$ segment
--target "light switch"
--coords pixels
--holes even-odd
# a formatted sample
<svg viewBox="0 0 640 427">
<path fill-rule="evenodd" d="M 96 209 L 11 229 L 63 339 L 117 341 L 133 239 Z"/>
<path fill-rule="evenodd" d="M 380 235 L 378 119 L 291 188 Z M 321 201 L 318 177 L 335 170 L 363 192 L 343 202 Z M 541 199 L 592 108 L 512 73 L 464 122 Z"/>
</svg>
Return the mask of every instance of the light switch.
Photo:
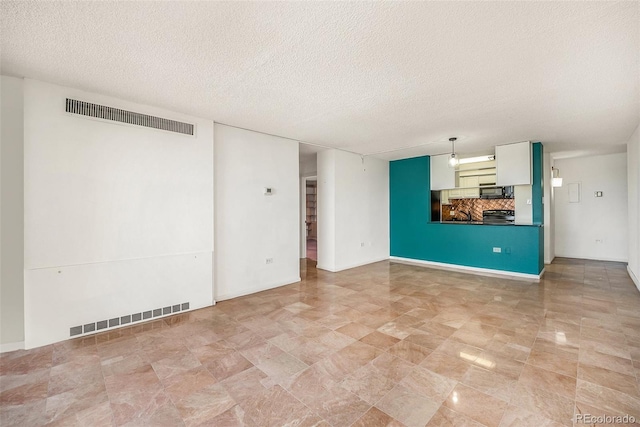
<svg viewBox="0 0 640 427">
<path fill-rule="evenodd" d="M 601 191 L 596 191 L 595 193 L 595 197 L 603 197 L 603 192 Z"/>
</svg>

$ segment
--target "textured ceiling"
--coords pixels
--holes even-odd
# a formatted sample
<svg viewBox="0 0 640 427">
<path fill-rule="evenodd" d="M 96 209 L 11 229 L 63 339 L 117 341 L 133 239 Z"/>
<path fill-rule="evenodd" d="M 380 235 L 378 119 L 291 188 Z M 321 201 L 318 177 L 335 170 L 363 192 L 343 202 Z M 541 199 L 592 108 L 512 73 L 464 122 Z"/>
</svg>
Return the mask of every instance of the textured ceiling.
<svg viewBox="0 0 640 427">
<path fill-rule="evenodd" d="M 213 119 L 214 121 L 331 147 L 393 159 L 449 151 L 448 136 L 459 137 L 458 152 L 475 154 L 498 144 L 527 140 L 542 141 L 550 152 L 624 151 L 624 144 L 639 122 L 640 69 L 639 64 L 639 2 L 158 2 L 1 2 L 1 73 L 38 79 Z"/>
</svg>

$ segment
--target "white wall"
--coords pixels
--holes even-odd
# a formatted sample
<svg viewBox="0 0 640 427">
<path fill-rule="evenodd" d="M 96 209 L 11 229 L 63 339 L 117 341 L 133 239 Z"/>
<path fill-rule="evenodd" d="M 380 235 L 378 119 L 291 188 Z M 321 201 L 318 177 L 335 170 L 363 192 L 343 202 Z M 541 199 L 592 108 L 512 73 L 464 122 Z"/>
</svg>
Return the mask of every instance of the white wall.
<svg viewBox="0 0 640 427">
<path fill-rule="evenodd" d="M 0 87 L 0 205 L 0 351 L 9 351 L 24 347 L 24 342 L 24 205 L 23 194 L 24 190 L 23 113 L 23 79 L 1 76 Z"/>
<path fill-rule="evenodd" d="M 323 243 L 318 245 L 317 250 L 317 268 L 333 271 L 335 272 L 336 258 L 336 158 L 338 151 L 331 149 L 317 153 L 317 231 L 318 241 Z"/>
<path fill-rule="evenodd" d="M 216 234 L 216 290 L 215 295 L 217 300 L 223 300 L 295 282 L 300 280 L 299 251 L 299 207 L 300 200 L 298 143 L 292 140 L 222 125 L 216 124 L 215 192 L 216 204 L 215 230 Z M 264 187 L 273 187 L 274 195 L 264 196 Z M 266 258 L 273 258 L 273 263 L 267 265 Z"/>
<path fill-rule="evenodd" d="M 367 157 L 363 159 L 357 155 L 337 150 L 328 150 L 318 153 L 318 241 L 320 242 L 318 250 L 318 268 L 333 271 L 338 271 L 386 259 L 389 257 L 389 166 L 388 161 Z"/>
<path fill-rule="evenodd" d="M 629 253 L 628 270 L 637 287 L 640 291 L 640 214 L 639 210 L 640 190 L 640 175 L 639 171 L 640 163 L 640 126 L 635 129 L 635 131 L 627 144 L 627 162 L 628 168 L 627 172 L 628 182 L 628 194 L 629 246 Z"/>
<path fill-rule="evenodd" d="M 543 203 L 544 225 L 544 264 L 550 264 L 555 257 L 555 241 L 554 224 L 555 220 L 553 207 L 554 203 L 554 189 L 552 186 L 552 171 L 553 161 L 551 158 L 550 153 L 545 152 L 543 156 Z"/>
<path fill-rule="evenodd" d="M 627 171 L 626 153 L 614 154 L 566 159 L 556 159 L 554 163 L 563 179 L 563 186 L 555 189 L 555 256 L 614 261 L 628 261 L 628 248 Z M 580 203 L 569 203 L 568 190 L 570 183 L 580 183 L 581 190 Z M 594 191 L 603 191 L 603 197 L 598 198 L 594 196 Z"/>
<path fill-rule="evenodd" d="M 515 220 L 515 224 L 520 224 L 529 225 L 533 223 L 532 186 L 530 185 L 516 185 L 514 188 Z"/>
<path fill-rule="evenodd" d="M 300 166 L 299 173 L 301 177 L 306 177 L 315 176 L 317 173 L 317 153 L 312 155 L 308 155 L 301 157 L 300 162 Z"/>
<path fill-rule="evenodd" d="M 25 343 L 28 348 L 69 338 L 69 327 L 189 301 L 191 309 L 212 305 L 213 299 L 213 122 L 99 95 L 31 80 L 24 81 L 25 185 Z M 78 116 L 64 111 L 66 97 L 196 124 L 196 137 Z"/>
</svg>

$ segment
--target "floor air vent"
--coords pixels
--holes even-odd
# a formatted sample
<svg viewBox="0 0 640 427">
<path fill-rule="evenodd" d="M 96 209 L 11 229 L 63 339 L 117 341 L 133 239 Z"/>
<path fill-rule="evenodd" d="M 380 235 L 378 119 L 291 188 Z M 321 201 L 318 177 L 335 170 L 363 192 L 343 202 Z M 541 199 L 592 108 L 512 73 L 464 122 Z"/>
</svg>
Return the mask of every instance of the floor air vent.
<svg viewBox="0 0 640 427">
<path fill-rule="evenodd" d="M 97 321 L 92 323 L 76 326 L 70 328 L 70 336 L 74 336 L 84 334 L 118 326 L 167 315 L 186 310 L 189 310 L 190 305 L 189 302 L 150 310 L 110 319 Z"/>
<path fill-rule="evenodd" d="M 182 122 L 129 111 L 82 101 L 66 98 L 66 112 L 113 121 L 148 127 L 173 132 L 189 135 L 194 135 L 194 125 Z"/>
</svg>

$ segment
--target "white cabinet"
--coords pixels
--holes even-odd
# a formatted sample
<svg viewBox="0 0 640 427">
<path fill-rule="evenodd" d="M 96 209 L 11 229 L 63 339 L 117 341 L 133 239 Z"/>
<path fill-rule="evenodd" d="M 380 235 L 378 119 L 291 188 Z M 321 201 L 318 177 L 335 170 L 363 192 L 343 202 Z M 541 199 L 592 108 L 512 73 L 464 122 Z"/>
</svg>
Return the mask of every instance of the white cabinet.
<svg viewBox="0 0 640 427">
<path fill-rule="evenodd" d="M 480 177 L 476 175 L 477 176 L 460 176 L 460 187 L 462 191 L 462 196 L 466 199 L 471 199 L 476 197 L 480 197 L 480 190 L 478 187 L 480 181 Z"/>
<path fill-rule="evenodd" d="M 480 194 L 479 193 L 479 184 L 480 176 L 468 176 L 466 177 L 459 177 L 459 186 L 462 192 L 461 197 L 466 198 L 478 198 Z"/>
<path fill-rule="evenodd" d="M 525 142 L 496 146 L 496 182 L 498 186 L 521 185 L 531 185 L 531 145 L 529 141 Z"/>
<path fill-rule="evenodd" d="M 442 190 L 441 193 L 441 205 L 446 205 L 450 203 L 449 200 L 449 190 Z"/>
<path fill-rule="evenodd" d="M 448 162 L 450 157 L 449 153 L 444 155 L 432 156 L 430 158 L 430 180 L 431 190 L 440 190 L 454 188 L 455 186 L 455 169 L 448 166 Z"/>
<path fill-rule="evenodd" d="M 480 194 L 479 193 L 479 176 L 460 176 L 459 179 L 459 185 L 457 188 L 448 190 L 447 200 L 453 199 L 470 198 L 478 198 Z"/>
<path fill-rule="evenodd" d="M 460 165 L 458 173 L 459 179 L 458 178 L 459 187 L 474 187 L 496 185 L 496 168 L 495 161 L 486 161 L 482 162 L 472 163 Z M 478 197 L 474 195 L 468 197 Z"/>
<path fill-rule="evenodd" d="M 480 186 L 487 186 L 496 185 L 496 176 L 494 171 L 494 174 L 490 175 L 482 175 L 478 176 L 478 182 Z"/>
<path fill-rule="evenodd" d="M 448 191 L 447 200 L 453 199 L 468 198 L 479 198 L 479 189 L 477 185 L 466 188 L 462 188 L 462 177 L 461 180 L 461 188 L 451 189 Z"/>
<path fill-rule="evenodd" d="M 462 175 L 459 179 L 459 187 L 463 188 L 468 187 L 478 187 L 479 185 L 479 176 L 470 176 L 462 177 Z"/>
<path fill-rule="evenodd" d="M 448 195 L 448 199 L 452 199 L 463 198 L 463 189 L 459 188 L 455 188 L 457 189 L 453 189 L 449 190 Z"/>
<path fill-rule="evenodd" d="M 479 198 L 480 196 L 480 189 L 476 187 L 477 188 L 466 188 L 462 189 L 464 198 Z"/>
</svg>

